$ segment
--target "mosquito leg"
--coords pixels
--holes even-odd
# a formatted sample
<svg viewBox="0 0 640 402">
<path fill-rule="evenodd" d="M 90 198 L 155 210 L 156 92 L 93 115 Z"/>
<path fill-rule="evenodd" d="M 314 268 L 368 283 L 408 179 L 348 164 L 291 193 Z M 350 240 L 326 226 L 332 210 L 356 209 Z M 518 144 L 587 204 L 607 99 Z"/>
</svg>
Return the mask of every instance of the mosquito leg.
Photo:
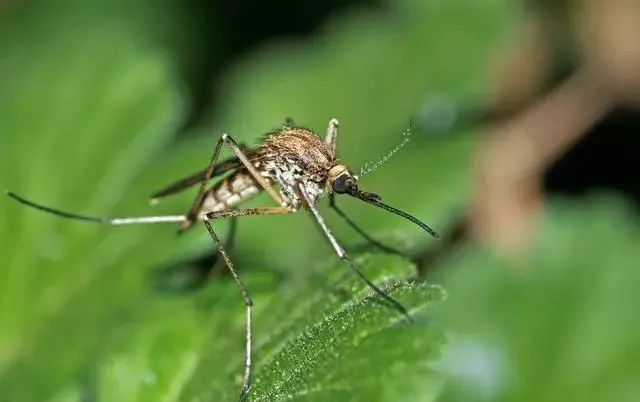
<svg viewBox="0 0 640 402">
<path fill-rule="evenodd" d="M 183 215 L 144 216 L 140 217 L 130 217 L 116 218 L 98 217 L 78 214 L 65 211 L 54 208 L 31 201 L 11 191 L 5 190 L 5 195 L 24 205 L 34 209 L 39 210 L 52 215 L 67 219 L 111 225 L 151 224 L 154 223 L 184 223 L 189 219 Z"/>
<path fill-rule="evenodd" d="M 289 207 L 264 207 L 262 208 L 234 209 L 211 212 L 205 214 L 202 216 L 210 220 L 220 219 L 230 217 L 234 218 L 240 216 L 263 215 L 278 215 L 287 214 L 294 211 Z"/>
<path fill-rule="evenodd" d="M 273 207 L 271 208 L 255 208 L 239 210 L 237 209 L 229 210 L 207 213 L 206 215 L 207 219 L 212 220 L 227 218 L 230 218 L 231 224 L 228 236 L 225 242 L 225 249 L 230 251 L 232 254 L 233 250 L 237 221 L 238 216 L 262 215 L 285 214 L 293 212 L 290 208 L 284 207 Z M 219 272 L 220 267 L 224 262 L 219 259 L 209 268 L 208 276 L 211 277 Z"/>
<path fill-rule="evenodd" d="M 198 192 L 189 211 L 186 215 L 189 217 L 189 221 L 181 227 L 184 229 L 188 228 L 193 222 L 197 213 L 201 207 L 205 194 L 207 184 L 211 178 L 215 168 L 220 152 L 222 146 L 224 142 L 224 134 L 217 142 L 211 157 L 210 162 L 205 174 L 202 178 Z"/>
<path fill-rule="evenodd" d="M 175 194 L 197 184 L 200 184 L 207 173 L 208 167 L 203 170 L 197 172 L 168 185 L 152 194 L 149 201 L 153 205 L 157 204 L 162 198 Z M 221 161 L 217 161 L 214 169 L 211 175 L 211 178 L 228 171 L 240 167 L 241 163 L 235 158 L 230 158 Z M 246 153 L 251 151 L 246 144 L 240 144 L 240 148 Z"/>
<path fill-rule="evenodd" d="M 250 385 L 251 366 L 252 342 L 252 312 L 253 302 L 247 289 L 237 273 L 227 251 L 216 234 L 211 224 L 212 220 L 230 217 L 234 222 L 238 216 L 281 214 L 293 212 L 292 208 L 286 207 L 267 207 L 265 208 L 254 208 L 239 210 L 235 209 L 208 213 L 202 215 L 202 219 L 219 253 L 222 257 L 229 271 L 240 290 L 246 307 L 246 333 L 245 368 L 241 393 L 240 400 L 244 400 Z"/>
<path fill-rule="evenodd" d="M 325 139 L 325 141 L 333 150 L 335 153 L 338 131 L 339 123 L 337 119 L 336 118 L 332 118 L 329 123 L 326 134 Z"/>
<path fill-rule="evenodd" d="M 339 243 L 313 203 L 309 196 L 306 192 L 303 185 L 299 183 L 298 188 L 315 220 L 330 242 L 339 258 L 344 261 L 345 261 L 349 268 L 376 293 L 392 307 L 399 311 L 409 322 L 413 322 L 413 320 L 409 315 L 407 309 L 399 302 L 386 293 L 369 280 L 349 258 L 346 252 Z"/>
<path fill-rule="evenodd" d="M 241 391 L 240 400 L 244 399 L 249 389 L 250 383 L 251 367 L 252 361 L 251 357 L 252 353 L 252 313 L 253 303 L 248 290 L 235 270 L 232 261 L 212 227 L 207 215 L 203 215 L 202 219 L 219 253 L 224 260 L 229 270 L 241 293 L 246 309 L 246 329 L 245 352 L 245 363 L 243 379 Z"/>
<path fill-rule="evenodd" d="M 209 166 L 202 178 L 198 193 L 187 215 L 190 219 L 182 225 L 182 231 L 191 226 L 195 220 L 195 218 L 201 207 L 205 194 L 206 187 L 213 173 L 223 144 L 227 144 L 256 181 L 265 189 L 278 204 L 284 206 L 285 204 L 282 198 L 268 181 L 263 177 L 260 174 L 249 160 L 242 150 L 240 145 L 226 133 L 221 136 L 216 145 L 212 154 Z"/>
<path fill-rule="evenodd" d="M 398 255 L 407 258 L 405 254 L 391 247 L 385 245 L 379 242 L 370 236 L 361 228 L 338 207 L 335 201 L 334 193 L 329 194 L 329 205 L 338 215 L 344 219 L 349 226 L 350 226 L 357 232 L 366 240 L 371 244 L 381 250 L 388 253 Z"/>
<path fill-rule="evenodd" d="M 230 224 L 229 229 L 224 245 L 225 250 L 228 250 L 229 254 L 232 254 L 235 246 L 235 242 L 237 227 L 237 218 L 233 216 L 230 220 Z M 224 261 L 220 258 L 216 258 L 214 263 L 208 266 L 206 273 L 207 279 L 209 279 L 219 274 L 222 265 L 226 265 Z"/>
<path fill-rule="evenodd" d="M 279 205 L 284 207 L 286 204 L 281 196 L 275 189 L 257 170 L 242 151 L 236 141 L 226 133 L 222 135 L 221 140 L 227 144 L 249 172 L 252 176 L 269 194 L 276 202 Z"/>
<path fill-rule="evenodd" d="M 205 193 L 206 187 L 214 172 L 223 143 L 227 142 L 228 134 L 223 134 L 216 144 L 210 160 L 209 166 L 201 180 L 199 190 L 188 216 L 194 215 L 199 209 L 202 203 Z M 246 144 L 239 145 L 234 142 L 234 146 L 231 146 L 237 156 L 239 152 L 244 157 L 243 164 L 247 164 L 248 160 L 242 151 L 247 149 Z"/>
</svg>

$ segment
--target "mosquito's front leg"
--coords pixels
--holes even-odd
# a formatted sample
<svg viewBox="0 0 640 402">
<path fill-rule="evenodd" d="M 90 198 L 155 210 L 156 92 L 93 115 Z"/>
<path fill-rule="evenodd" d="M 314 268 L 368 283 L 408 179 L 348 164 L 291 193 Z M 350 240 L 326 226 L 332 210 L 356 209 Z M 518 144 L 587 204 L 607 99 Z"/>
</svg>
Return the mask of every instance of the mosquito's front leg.
<svg viewBox="0 0 640 402">
<path fill-rule="evenodd" d="M 317 209 L 310 197 L 307 193 L 302 183 L 298 183 L 298 189 L 300 194 L 304 200 L 316 222 L 330 242 L 339 258 L 344 261 L 345 261 L 349 268 L 376 293 L 391 306 L 404 315 L 409 322 L 413 321 L 409 315 L 407 309 L 400 303 L 370 281 L 349 258 L 345 250 L 339 243 Z"/>
</svg>

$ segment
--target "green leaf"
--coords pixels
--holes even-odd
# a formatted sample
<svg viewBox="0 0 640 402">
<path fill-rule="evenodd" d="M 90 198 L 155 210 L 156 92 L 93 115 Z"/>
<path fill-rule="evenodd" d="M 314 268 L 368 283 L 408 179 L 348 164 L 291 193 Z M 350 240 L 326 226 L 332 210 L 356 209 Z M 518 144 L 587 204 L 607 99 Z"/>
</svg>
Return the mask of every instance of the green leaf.
<svg viewBox="0 0 640 402">
<path fill-rule="evenodd" d="M 400 394 L 414 393 L 424 400 L 431 400 L 439 388 L 439 378 L 427 364 L 438 356 L 442 338 L 440 330 L 431 326 L 424 315 L 430 306 L 442 300 L 444 293 L 440 287 L 396 278 L 414 275 L 413 267 L 402 259 L 364 254 L 356 260 L 370 277 L 385 287 L 411 310 L 417 323 L 409 324 L 394 310 L 383 304 L 342 264 L 334 265 L 324 278 L 303 284 L 281 283 L 282 292 L 272 293 L 274 281 L 266 277 L 249 280 L 255 303 L 255 368 L 250 400 L 279 400 L 292 395 L 320 400 L 329 395 L 373 395 L 379 400 L 397 400 Z M 244 310 L 234 283 L 216 282 L 200 293 L 197 314 L 188 311 L 188 303 L 177 307 L 170 302 L 147 299 L 145 312 L 123 327 L 110 342 L 111 347 L 101 354 L 91 387 L 95 388 L 99 400 L 137 401 L 174 400 L 233 400 L 238 397 L 240 376 L 243 368 Z M 396 384 L 381 389 L 376 377 L 383 374 Z M 211 338 L 204 341 L 203 334 Z"/>
<path fill-rule="evenodd" d="M 640 281 L 638 240 L 640 232 L 637 220 L 627 219 L 631 213 L 624 204 L 610 197 L 602 197 L 583 204 L 555 202 L 545 219 L 537 247 L 530 255 L 517 262 L 509 261 L 482 250 L 468 250 L 451 258 L 451 266 L 455 265 L 456 276 L 447 281 L 450 298 L 439 314 L 443 323 L 452 333 L 448 351 L 440 368 L 449 374 L 449 382 L 440 401 L 466 401 L 470 400 L 499 401 L 637 401 L 640 390 L 637 380 L 640 375 L 640 328 L 636 308 L 640 303 L 637 285 Z"/>
<path fill-rule="evenodd" d="M 332 277 L 328 282 L 320 276 L 311 283 L 300 283 L 295 286 L 283 287 L 278 295 L 269 294 L 256 298 L 256 343 L 254 381 L 250 394 L 251 400 L 278 400 L 310 398 L 314 400 L 324 400 L 337 394 L 343 397 L 364 397 L 371 396 L 372 400 L 396 400 L 399 395 L 409 392 L 421 395 L 435 395 L 438 379 L 427 363 L 438 356 L 442 338 L 440 330 L 430 326 L 424 314 L 430 306 L 442 300 L 445 295 L 440 287 L 414 282 L 409 278 L 415 274 L 412 266 L 398 257 L 362 255 L 355 261 L 373 281 L 385 284 L 386 289 L 406 306 L 416 318 L 417 323 L 409 324 L 395 310 L 384 304 L 341 262 L 329 268 L 323 277 Z M 211 355 L 205 356 L 179 400 L 197 400 L 232 399 L 237 396 L 239 375 L 242 371 L 242 354 L 238 353 L 235 361 L 221 364 L 231 344 L 240 350 L 243 331 L 235 331 L 236 339 L 222 326 L 209 347 Z M 394 386 L 381 387 L 377 377 L 384 374 Z M 226 377 L 218 377 L 221 370 Z"/>
</svg>

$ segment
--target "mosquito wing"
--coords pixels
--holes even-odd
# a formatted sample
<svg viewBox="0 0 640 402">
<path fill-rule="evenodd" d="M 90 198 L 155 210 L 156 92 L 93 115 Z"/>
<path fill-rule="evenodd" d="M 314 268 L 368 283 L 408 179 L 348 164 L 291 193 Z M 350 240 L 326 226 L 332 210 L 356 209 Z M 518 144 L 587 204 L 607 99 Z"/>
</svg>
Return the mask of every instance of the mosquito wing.
<svg viewBox="0 0 640 402">
<path fill-rule="evenodd" d="M 151 195 L 151 200 L 154 201 L 180 192 L 202 182 L 208 169 L 204 169 L 198 172 L 197 172 L 167 186 Z M 211 176 L 212 178 L 233 170 L 243 167 L 242 162 L 236 157 L 232 157 L 217 163 Z M 260 158 L 260 154 L 255 150 L 245 150 L 245 154 L 251 162 Z"/>
</svg>

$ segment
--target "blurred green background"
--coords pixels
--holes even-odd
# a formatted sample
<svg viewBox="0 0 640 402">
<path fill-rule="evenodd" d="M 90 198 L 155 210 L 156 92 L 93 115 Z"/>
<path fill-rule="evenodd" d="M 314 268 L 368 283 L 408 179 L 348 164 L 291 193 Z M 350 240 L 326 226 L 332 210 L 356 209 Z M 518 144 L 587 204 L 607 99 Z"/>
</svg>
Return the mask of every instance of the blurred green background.
<svg viewBox="0 0 640 402">
<path fill-rule="evenodd" d="M 395 146 L 412 118 L 419 124 L 409 144 L 382 167 L 361 180 L 361 186 L 442 231 L 446 240 L 435 241 L 405 220 L 351 200 L 339 200 L 342 207 L 373 236 L 406 252 L 421 265 L 362 246 L 363 240 L 323 204 L 321 209 L 337 234 L 370 277 L 413 310 L 417 323 L 408 326 L 376 300 L 340 263 L 307 214 L 241 219 L 232 256 L 255 299 L 256 366 L 249 400 L 430 401 L 632 401 L 640 399 L 640 323 L 637 319 L 640 250 L 636 206 L 616 189 L 573 197 L 553 196 L 542 214 L 531 250 L 515 261 L 472 241 L 450 248 L 447 234 L 472 201 L 472 155 L 483 140 L 483 126 L 459 122 L 491 93 L 490 61 L 523 19 L 524 7 L 501 0 L 335 0 L 310 4 L 292 1 L 266 2 L 147 0 L 101 2 L 92 0 L 18 1 L 0 2 L 0 186 L 61 209 L 102 216 L 131 216 L 184 212 L 194 194 L 192 190 L 150 208 L 147 196 L 168 183 L 205 166 L 216 141 L 224 131 L 251 145 L 287 118 L 322 133 L 331 117 L 340 118 L 339 154 L 354 171 Z M 199 281 L 197 268 L 210 261 L 212 245 L 205 231 L 198 227 L 179 237 L 172 226 L 106 227 L 63 220 L 25 208 L 6 198 L 0 201 L 0 401 L 220 401 L 237 400 L 243 355 L 244 308 L 234 283 L 222 274 L 207 282 Z M 555 184 L 557 191 L 572 185 L 571 177 Z M 225 238 L 228 222 L 215 225 Z M 263 205 L 269 198 L 261 196 L 250 204 Z M 424 256 L 435 252 L 440 256 L 433 262 Z"/>
</svg>

